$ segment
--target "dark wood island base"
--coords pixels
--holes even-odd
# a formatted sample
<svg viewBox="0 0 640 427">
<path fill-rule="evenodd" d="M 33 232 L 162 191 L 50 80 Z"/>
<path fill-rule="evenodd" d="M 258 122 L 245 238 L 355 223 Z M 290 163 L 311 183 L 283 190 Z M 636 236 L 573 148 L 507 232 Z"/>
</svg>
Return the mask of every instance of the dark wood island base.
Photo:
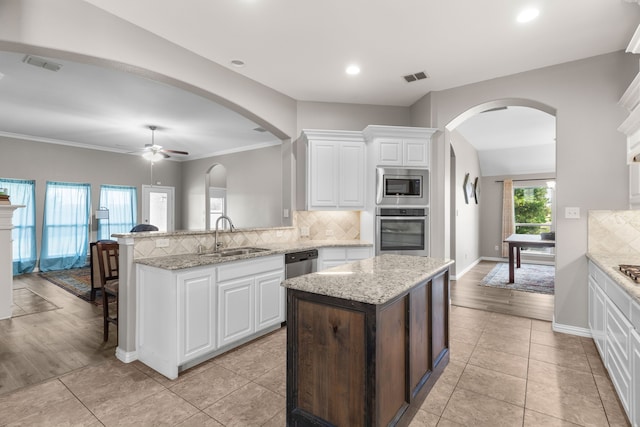
<svg viewBox="0 0 640 427">
<path fill-rule="evenodd" d="M 380 305 L 287 288 L 287 426 L 405 426 L 409 423 L 449 361 L 449 271 L 448 266 Z"/>
</svg>

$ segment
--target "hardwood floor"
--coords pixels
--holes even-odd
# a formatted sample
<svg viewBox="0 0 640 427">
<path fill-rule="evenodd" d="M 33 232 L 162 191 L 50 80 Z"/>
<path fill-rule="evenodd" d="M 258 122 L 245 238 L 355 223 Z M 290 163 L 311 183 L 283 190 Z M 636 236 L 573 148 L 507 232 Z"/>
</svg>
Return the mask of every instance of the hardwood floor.
<svg viewBox="0 0 640 427">
<path fill-rule="evenodd" d="M 42 305 L 43 311 L 0 321 L 0 394 L 65 374 L 79 368 L 114 357 L 117 340 L 117 335 L 114 328 L 108 342 L 102 342 L 102 308 L 86 302 L 55 286 L 33 273 L 14 277 L 14 290 L 28 290 L 36 294 L 31 305 L 35 304 Z M 29 301 L 24 299 L 14 306 L 14 314 L 24 314 L 22 308 L 30 305 Z M 49 304 L 42 303 L 43 297 Z M 28 298 L 27 292 L 23 297 Z"/>
<path fill-rule="evenodd" d="M 453 305 L 530 318 L 549 321 L 553 320 L 554 304 L 554 295 L 549 295 L 480 286 L 479 282 L 492 270 L 496 263 L 492 261 L 482 261 L 456 281 L 451 281 L 451 299 Z"/>
</svg>

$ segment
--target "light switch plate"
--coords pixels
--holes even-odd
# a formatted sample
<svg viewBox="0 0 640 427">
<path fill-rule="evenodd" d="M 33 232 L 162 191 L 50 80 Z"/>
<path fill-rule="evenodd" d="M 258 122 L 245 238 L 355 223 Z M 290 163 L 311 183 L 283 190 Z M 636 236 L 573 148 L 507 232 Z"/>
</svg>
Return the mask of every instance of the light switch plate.
<svg viewBox="0 0 640 427">
<path fill-rule="evenodd" d="M 565 219 L 580 219 L 580 208 L 578 207 L 566 207 L 565 210 Z"/>
</svg>

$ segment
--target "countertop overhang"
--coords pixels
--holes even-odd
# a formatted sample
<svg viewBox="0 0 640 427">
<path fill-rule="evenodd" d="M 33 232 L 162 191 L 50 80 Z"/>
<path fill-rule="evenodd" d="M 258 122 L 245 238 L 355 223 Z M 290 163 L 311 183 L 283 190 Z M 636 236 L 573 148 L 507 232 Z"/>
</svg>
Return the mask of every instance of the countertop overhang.
<svg viewBox="0 0 640 427">
<path fill-rule="evenodd" d="M 376 305 L 383 304 L 413 287 L 417 284 L 443 271 L 455 262 L 448 259 L 415 256 L 386 254 L 363 260 L 354 262 L 323 271 L 285 280 L 282 285 L 289 289 L 297 290 Z"/>
<path fill-rule="evenodd" d="M 219 257 L 207 256 L 207 254 L 178 254 L 159 257 L 141 258 L 133 260 L 136 263 L 167 270 L 177 270 L 218 264 L 261 257 L 311 249 L 315 249 L 333 247 L 371 247 L 373 243 L 359 240 L 301 240 L 301 241 L 282 243 L 260 244 L 251 246 L 269 249 L 266 251 L 223 257 Z"/>
<path fill-rule="evenodd" d="M 640 304 L 640 283 L 637 283 L 623 273 L 619 271 L 619 265 L 623 264 L 640 265 L 640 257 L 636 254 L 595 253 L 589 252 L 587 254 L 587 258 L 594 262 L 599 267 L 613 280 L 619 285 L 633 298 Z"/>
</svg>

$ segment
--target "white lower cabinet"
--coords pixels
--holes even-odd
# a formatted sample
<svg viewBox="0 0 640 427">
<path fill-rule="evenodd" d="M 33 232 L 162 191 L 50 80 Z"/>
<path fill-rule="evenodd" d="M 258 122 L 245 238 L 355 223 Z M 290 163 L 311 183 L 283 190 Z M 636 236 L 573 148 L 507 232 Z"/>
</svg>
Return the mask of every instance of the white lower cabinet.
<svg viewBox="0 0 640 427">
<path fill-rule="evenodd" d="M 285 291 L 280 285 L 284 278 L 284 255 L 274 255 L 182 270 L 169 270 L 138 264 L 136 268 L 137 276 L 137 338 L 136 347 L 139 360 L 169 378 L 176 379 L 181 366 L 191 366 L 221 353 L 278 327 L 285 319 Z"/>
<path fill-rule="evenodd" d="M 632 383 L 630 411 L 631 411 L 632 427 L 640 427 L 640 335 L 637 330 L 634 329 L 631 334 L 631 359 Z"/>
<path fill-rule="evenodd" d="M 330 248 L 323 248 L 319 249 L 319 256 L 317 270 L 320 271 L 345 264 L 351 262 L 372 257 L 372 247 L 332 247 Z"/>
<path fill-rule="evenodd" d="M 640 307 L 625 290 L 606 274 L 590 260 L 589 265 L 589 324 L 593 338 L 600 353 L 618 396 L 626 413 L 634 427 L 640 427 L 640 336 L 638 331 L 640 323 Z"/>
<path fill-rule="evenodd" d="M 214 269 L 199 270 L 177 275 L 178 289 L 178 316 L 180 327 L 178 345 L 179 363 L 183 363 L 216 349 L 215 319 L 216 293 L 214 275 Z"/>
<path fill-rule="evenodd" d="M 222 347 L 240 339 L 250 335 L 255 331 L 253 318 L 254 316 L 254 281 L 253 277 L 247 277 L 240 279 L 218 284 L 218 346 Z"/>
</svg>

